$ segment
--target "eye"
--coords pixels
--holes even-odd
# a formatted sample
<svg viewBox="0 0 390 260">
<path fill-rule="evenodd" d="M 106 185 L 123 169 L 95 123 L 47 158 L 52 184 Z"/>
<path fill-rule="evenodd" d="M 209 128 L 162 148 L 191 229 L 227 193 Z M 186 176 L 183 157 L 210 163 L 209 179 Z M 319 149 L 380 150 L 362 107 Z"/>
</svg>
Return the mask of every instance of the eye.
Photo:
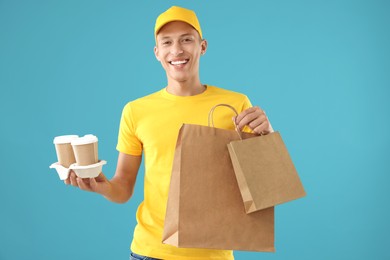
<svg viewBox="0 0 390 260">
<path fill-rule="evenodd" d="M 193 41 L 194 40 L 190 37 L 187 37 L 183 39 L 183 42 L 188 43 Z"/>
<path fill-rule="evenodd" d="M 163 46 L 167 46 L 167 45 L 171 44 L 171 41 L 163 41 L 162 44 Z"/>
</svg>

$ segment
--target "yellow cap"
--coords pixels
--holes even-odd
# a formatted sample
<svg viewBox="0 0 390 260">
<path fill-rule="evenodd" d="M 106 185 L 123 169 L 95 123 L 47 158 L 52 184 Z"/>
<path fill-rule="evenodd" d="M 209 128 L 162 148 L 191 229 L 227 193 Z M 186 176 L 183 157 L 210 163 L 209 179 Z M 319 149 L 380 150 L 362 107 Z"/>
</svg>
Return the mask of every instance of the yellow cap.
<svg viewBox="0 0 390 260">
<path fill-rule="evenodd" d="M 154 32 L 156 39 L 158 31 L 166 24 L 173 21 L 181 21 L 186 23 L 192 26 L 199 34 L 202 40 L 202 33 L 200 25 L 196 15 L 194 11 L 184 8 L 176 6 L 172 6 L 171 8 L 160 14 L 156 20 Z"/>
</svg>

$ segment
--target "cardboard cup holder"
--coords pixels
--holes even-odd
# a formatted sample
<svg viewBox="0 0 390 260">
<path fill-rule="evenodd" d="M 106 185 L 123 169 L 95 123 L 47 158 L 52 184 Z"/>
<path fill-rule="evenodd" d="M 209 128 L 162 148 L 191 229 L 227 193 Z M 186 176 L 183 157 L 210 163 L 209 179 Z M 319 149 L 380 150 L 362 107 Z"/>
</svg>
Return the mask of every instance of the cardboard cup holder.
<svg viewBox="0 0 390 260">
<path fill-rule="evenodd" d="M 55 168 L 59 176 L 60 180 L 65 180 L 67 179 L 69 175 L 70 169 L 63 166 L 58 162 L 53 163 L 53 164 L 48 167 L 52 169 Z"/>
<path fill-rule="evenodd" d="M 69 169 L 73 170 L 78 177 L 83 178 L 94 178 L 98 176 L 101 173 L 103 165 L 105 165 L 107 162 L 104 160 L 99 160 L 98 163 L 93 164 L 84 166 L 80 166 L 75 163 L 70 166 Z"/>
<path fill-rule="evenodd" d="M 92 164 L 90 165 L 80 166 L 75 163 L 71 164 L 69 168 L 67 168 L 61 165 L 57 162 L 52 164 L 49 168 L 55 168 L 59 176 L 60 180 L 64 180 L 68 178 L 70 170 L 73 170 L 78 177 L 83 178 L 94 178 L 98 176 L 101 173 L 103 165 L 107 163 L 105 160 L 99 160 L 98 163 Z"/>
</svg>

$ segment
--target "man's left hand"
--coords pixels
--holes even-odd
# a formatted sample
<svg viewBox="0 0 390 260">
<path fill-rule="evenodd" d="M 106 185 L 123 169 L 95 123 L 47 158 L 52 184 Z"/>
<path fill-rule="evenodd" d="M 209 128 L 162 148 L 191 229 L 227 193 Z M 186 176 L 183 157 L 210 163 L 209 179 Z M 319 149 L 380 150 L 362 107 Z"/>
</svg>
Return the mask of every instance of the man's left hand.
<svg viewBox="0 0 390 260">
<path fill-rule="evenodd" d="M 265 113 L 260 107 L 256 106 L 255 106 L 245 110 L 233 119 L 239 130 L 242 130 L 246 124 L 254 133 L 261 135 L 264 135 L 270 133 L 274 131 Z"/>
</svg>

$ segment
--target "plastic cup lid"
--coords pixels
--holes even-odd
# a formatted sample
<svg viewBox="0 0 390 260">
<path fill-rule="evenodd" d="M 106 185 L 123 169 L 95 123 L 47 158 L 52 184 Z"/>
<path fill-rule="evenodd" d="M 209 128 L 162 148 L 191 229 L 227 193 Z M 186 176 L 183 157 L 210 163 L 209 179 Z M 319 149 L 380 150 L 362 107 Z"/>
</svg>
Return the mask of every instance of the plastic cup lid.
<svg viewBox="0 0 390 260">
<path fill-rule="evenodd" d="M 76 139 L 80 137 L 77 135 L 64 135 L 62 136 L 58 136 L 54 138 L 53 143 L 56 144 L 62 144 L 71 143 L 71 141 Z"/>
<path fill-rule="evenodd" d="M 95 136 L 91 134 L 89 134 L 82 137 L 75 139 L 71 141 L 71 145 L 83 145 L 98 142 L 98 138 Z"/>
</svg>

